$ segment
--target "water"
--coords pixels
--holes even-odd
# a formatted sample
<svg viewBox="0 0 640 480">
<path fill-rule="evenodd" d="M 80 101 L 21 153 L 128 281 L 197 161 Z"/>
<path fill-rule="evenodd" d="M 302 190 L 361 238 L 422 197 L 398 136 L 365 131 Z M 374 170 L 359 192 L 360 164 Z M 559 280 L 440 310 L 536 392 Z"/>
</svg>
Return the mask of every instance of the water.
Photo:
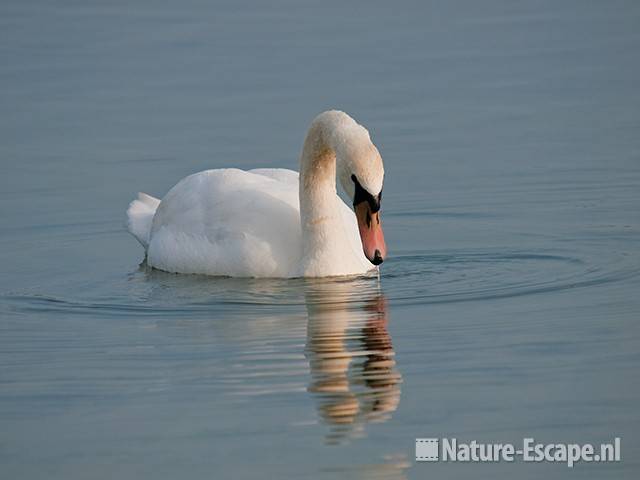
<svg viewBox="0 0 640 480">
<path fill-rule="evenodd" d="M 640 359 L 640 189 L 640 9 L 636 2 L 434 2 L 301 5 L 297 2 L 191 2 L 58 2 L 4 2 L 0 8 L 0 219 L 0 475 L 4 478 L 470 478 L 637 478 L 640 468 L 640 386 L 637 373 Z M 123 230 L 124 210 L 138 189 L 161 197 L 179 178 L 205 168 L 295 167 L 306 126 L 314 114 L 331 107 L 343 108 L 370 128 L 387 170 L 383 216 L 390 254 L 378 280 L 303 281 L 221 279 L 165 274 L 142 266 L 142 248 Z M 603 442 L 622 436 L 622 463 L 578 465 L 573 470 L 559 464 L 416 464 L 413 459 L 414 438 L 432 436 L 508 443 L 530 436 L 545 442 Z"/>
</svg>

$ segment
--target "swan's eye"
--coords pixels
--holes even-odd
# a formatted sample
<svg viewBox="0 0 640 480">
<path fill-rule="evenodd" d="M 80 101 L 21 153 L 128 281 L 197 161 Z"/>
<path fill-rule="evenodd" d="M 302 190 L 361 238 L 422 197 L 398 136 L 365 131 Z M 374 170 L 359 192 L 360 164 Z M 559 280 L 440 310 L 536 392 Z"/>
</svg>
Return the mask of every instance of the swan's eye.
<svg viewBox="0 0 640 480">
<path fill-rule="evenodd" d="M 355 192 L 353 202 L 354 206 L 360 204 L 358 203 L 367 202 L 370 207 L 371 213 L 375 213 L 380 210 L 381 192 L 375 197 L 362 187 L 354 174 L 352 174 L 351 178 L 355 185 Z"/>
</svg>

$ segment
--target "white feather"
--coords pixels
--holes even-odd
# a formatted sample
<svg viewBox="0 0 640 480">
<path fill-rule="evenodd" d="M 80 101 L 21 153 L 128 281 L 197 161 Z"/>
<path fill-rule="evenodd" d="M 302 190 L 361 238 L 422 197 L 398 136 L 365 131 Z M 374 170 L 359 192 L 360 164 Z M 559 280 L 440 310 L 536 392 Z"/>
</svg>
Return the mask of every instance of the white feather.
<svg viewBox="0 0 640 480">
<path fill-rule="evenodd" d="M 140 192 L 137 199 L 133 200 L 129 205 L 127 212 L 128 221 L 127 226 L 129 231 L 146 249 L 149 244 L 149 238 L 152 222 L 157 208 L 160 203 L 160 200 L 144 193 Z"/>
</svg>

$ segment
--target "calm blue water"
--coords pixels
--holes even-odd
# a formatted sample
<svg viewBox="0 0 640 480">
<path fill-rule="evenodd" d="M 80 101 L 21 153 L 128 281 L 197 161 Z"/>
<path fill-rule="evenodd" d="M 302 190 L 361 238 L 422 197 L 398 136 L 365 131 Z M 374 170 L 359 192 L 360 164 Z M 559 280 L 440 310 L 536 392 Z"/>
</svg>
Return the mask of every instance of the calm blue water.
<svg viewBox="0 0 640 480">
<path fill-rule="evenodd" d="M 636 2 L 541 1 L 537 2 L 368 2 L 359 6 L 335 2 L 193 2 L 1 2 L 0 15 L 0 477 L 10 479 L 399 478 L 637 478 L 640 473 L 640 91 L 640 5 Z M 297 167 L 297 158 L 309 120 L 326 108 L 342 108 L 368 127 L 385 160 L 386 177 L 383 216 L 390 255 L 379 280 L 289 281 L 221 279 L 167 274 L 141 267 L 142 249 L 123 227 L 125 207 L 139 189 L 160 197 L 184 175 L 211 167 Z M 614 464 L 482 464 L 414 463 L 414 438 L 431 436 L 514 443 L 529 435 L 545 442 L 602 442 L 622 437 L 622 462 Z"/>
</svg>

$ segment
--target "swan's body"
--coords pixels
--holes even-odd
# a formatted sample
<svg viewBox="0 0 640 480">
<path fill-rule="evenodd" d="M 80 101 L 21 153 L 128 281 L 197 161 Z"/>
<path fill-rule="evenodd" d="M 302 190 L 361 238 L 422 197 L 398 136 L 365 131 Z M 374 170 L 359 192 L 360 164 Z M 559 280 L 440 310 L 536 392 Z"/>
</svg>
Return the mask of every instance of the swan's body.
<svg viewBox="0 0 640 480">
<path fill-rule="evenodd" d="M 345 156 L 354 154 L 346 150 L 355 148 L 362 155 L 378 155 L 365 130 L 343 112 L 325 112 L 314 121 L 307 137 L 301 160 L 301 177 L 294 171 L 283 169 L 261 169 L 246 171 L 235 169 L 208 170 L 188 176 L 175 185 L 161 201 L 142 193 L 131 204 L 127 212 L 129 230 L 146 249 L 147 261 L 150 266 L 170 272 L 247 277 L 285 277 L 350 275 L 367 273 L 375 268 L 363 251 L 356 214 L 337 195 L 335 186 L 337 145 L 343 142 Z M 373 174 L 368 179 L 366 171 L 359 171 L 358 178 L 363 185 L 372 184 L 376 194 L 382 189 L 382 179 Z M 346 135 L 328 139 L 337 131 Z"/>
</svg>

